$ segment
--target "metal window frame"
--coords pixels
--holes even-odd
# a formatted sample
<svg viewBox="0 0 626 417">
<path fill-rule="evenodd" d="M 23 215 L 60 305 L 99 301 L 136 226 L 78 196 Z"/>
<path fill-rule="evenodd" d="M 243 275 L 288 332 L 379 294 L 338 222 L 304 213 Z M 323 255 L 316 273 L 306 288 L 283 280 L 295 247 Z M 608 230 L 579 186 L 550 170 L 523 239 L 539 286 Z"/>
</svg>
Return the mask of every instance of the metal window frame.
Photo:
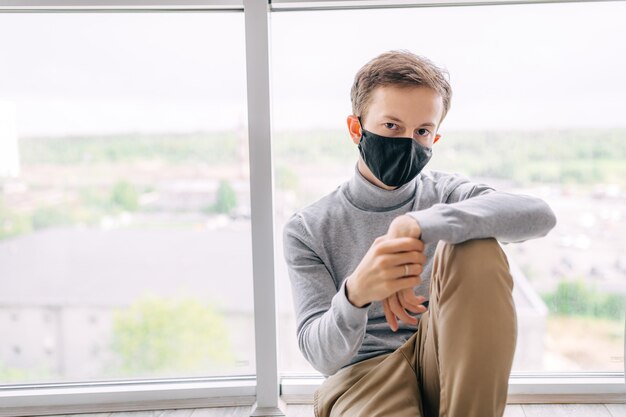
<svg viewBox="0 0 626 417">
<path fill-rule="evenodd" d="M 256 380 L 254 376 L 221 378 L 180 378 L 122 381 L 112 381 L 77 383 L 26 384 L 0 387 L 0 417 L 15 417 L 22 416 L 127 411 L 200 407 L 209 407 L 247 405 L 253 404 L 256 397 Z"/>
<path fill-rule="evenodd" d="M 274 268 L 273 177 L 271 146 L 270 61 L 270 41 L 269 4 L 263 0 L 244 0 L 248 105 L 248 118 L 252 237 L 255 335 L 257 378 L 257 401 L 250 416 L 285 416 L 286 409 L 279 395 L 277 320 L 276 287 Z"/>
<path fill-rule="evenodd" d="M 87 6 L 83 0 L 0 0 L 0 13 L 21 12 L 118 12 L 243 11 L 245 20 L 249 147 L 255 329 L 257 375 L 253 376 L 214 378 L 179 378 L 175 379 L 46 384 L 0 385 L 0 417 L 94 412 L 218 406 L 253 405 L 253 416 L 283 416 L 285 403 L 311 403 L 314 390 L 323 382 L 322 376 L 300 375 L 279 375 L 274 270 L 272 159 L 271 155 L 270 54 L 269 20 L 272 12 L 299 10 L 327 10 L 394 7 L 437 7 L 577 2 L 621 1 L 625 0 L 496 0 L 486 1 L 464 0 L 447 1 L 441 0 L 323 0 L 91 0 Z M 626 403 L 626 382 L 623 373 L 586 373 L 580 374 L 512 374 L 509 383 L 509 402 L 605 402 Z"/>
<path fill-rule="evenodd" d="M 271 8 L 272 12 L 289 11 L 332 10 L 357 9 L 405 8 L 426 7 L 454 7 L 469 6 L 473 7 L 480 6 L 507 5 L 523 5 L 557 3 L 584 3 L 620 1 L 624 0 L 422 0 L 418 1 L 412 0 L 303 0 L 271 0 Z"/>
<path fill-rule="evenodd" d="M 56 11 L 67 12 L 122 12 L 145 11 L 153 12 L 162 11 L 243 11 L 243 0 L 127 0 L 86 0 L 0 0 L 0 12 L 52 12 Z"/>
</svg>

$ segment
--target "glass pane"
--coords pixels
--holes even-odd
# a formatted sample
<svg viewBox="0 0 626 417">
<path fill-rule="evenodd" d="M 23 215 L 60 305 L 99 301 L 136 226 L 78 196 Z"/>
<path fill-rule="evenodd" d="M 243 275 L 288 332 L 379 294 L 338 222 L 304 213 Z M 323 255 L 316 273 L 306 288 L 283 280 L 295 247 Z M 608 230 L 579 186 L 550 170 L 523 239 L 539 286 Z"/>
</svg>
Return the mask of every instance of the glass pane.
<svg viewBox="0 0 626 417">
<path fill-rule="evenodd" d="M 254 375 L 252 285 L 245 85 L 244 25 L 242 13 L 92 13 L 56 14 L 0 14 L 0 335 L 0 384 L 159 377 Z"/>
<path fill-rule="evenodd" d="M 626 12 L 624 2 L 599 3 L 522 5 L 275 13 L 272 19 L 274 153 L 276 172 L 276 235 L 280 240 L 283 225 L 292 213 L 329 193 L 352 176 L 358 153 L 348 134 L 345 119 L 351 113 L 350 90 L 356 71 L 376 55 L 392 49 L 406 49 L 427 57 L 448 70 L 453 91 L 452 106 L 439 131 L 444 138 L 437 144 L 428 168 L 461 173 L 501 190 L 536 195 L 550 203 L 559 221 L 547 237 L 504 246 L 514 270 L 519 333 L 513 372 L 623 371 L 624 317 L 626 265 L 623 254 L 626 230 L 626 122 L 622 114 L 626 106 L 626 30 L 621 18 Z M 282 373 L 314 371 L 298 350 L 290 284 L 283 256 L 278 255 Z"/>
</svg>

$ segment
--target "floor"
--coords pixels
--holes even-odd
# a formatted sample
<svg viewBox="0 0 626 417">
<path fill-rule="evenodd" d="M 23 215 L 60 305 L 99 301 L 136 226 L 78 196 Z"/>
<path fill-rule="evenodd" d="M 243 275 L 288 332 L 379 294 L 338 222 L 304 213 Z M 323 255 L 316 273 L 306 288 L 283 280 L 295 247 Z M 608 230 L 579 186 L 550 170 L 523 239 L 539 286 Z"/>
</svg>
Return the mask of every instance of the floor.
<svg viewBox="0 0 626 417">
<path fill-rule="evenodd" d="M 611 417 L 626 417 L 626 404 L 509 404 L 506 409 L 504 417 Z M 249 417 L 250 407 L 226 407 L 168 410 L 87 414 L 77 414 L 55 417 Z M 313 417 L 312 405 L 287 405 L 287 417 Z"/>
</svg>

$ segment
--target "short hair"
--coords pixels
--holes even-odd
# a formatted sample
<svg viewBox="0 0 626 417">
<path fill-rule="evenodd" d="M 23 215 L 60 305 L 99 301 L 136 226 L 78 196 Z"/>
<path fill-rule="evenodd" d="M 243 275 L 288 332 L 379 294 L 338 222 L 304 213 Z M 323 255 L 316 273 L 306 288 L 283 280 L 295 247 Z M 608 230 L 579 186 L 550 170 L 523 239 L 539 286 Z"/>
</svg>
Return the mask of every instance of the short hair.
<svg viewBox="0 0 626 417">
<path fill-rule="evenodd" d="M 450 84 L 448 80 L 449 76 L 447 71 L 438 67 L 427 58 L 413 53 L 407 50 L 393 50 L 381 54 L 366 63 L 356 74 L 351 90 L 352 113 L 363 118 L 368 108 L 372 93 L 377 87 L 382 86 L 427 87 L 432 88 L 441 96 L 443 103 L 443 112 L 440 122 L 444 119 L 449 109 L 452 93 Z"/>
</svg>

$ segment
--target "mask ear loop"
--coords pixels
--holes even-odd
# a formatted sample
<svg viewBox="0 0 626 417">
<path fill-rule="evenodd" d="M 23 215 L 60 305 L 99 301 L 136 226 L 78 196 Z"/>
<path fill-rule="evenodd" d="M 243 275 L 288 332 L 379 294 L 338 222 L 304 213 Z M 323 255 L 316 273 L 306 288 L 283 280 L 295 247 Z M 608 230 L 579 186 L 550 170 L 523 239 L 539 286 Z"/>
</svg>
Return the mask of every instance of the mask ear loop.
<svg viewBox="0 0 626 417">
<path fill-rule="evenodd" d="M 360 137 L 360 141 L 362 141 L 364 128 L 363 127 L 362 122 L 360 116 L 357 116 L 357 118 L 359 122 L 360 132 L 361 130 Z"/>
</svg>

